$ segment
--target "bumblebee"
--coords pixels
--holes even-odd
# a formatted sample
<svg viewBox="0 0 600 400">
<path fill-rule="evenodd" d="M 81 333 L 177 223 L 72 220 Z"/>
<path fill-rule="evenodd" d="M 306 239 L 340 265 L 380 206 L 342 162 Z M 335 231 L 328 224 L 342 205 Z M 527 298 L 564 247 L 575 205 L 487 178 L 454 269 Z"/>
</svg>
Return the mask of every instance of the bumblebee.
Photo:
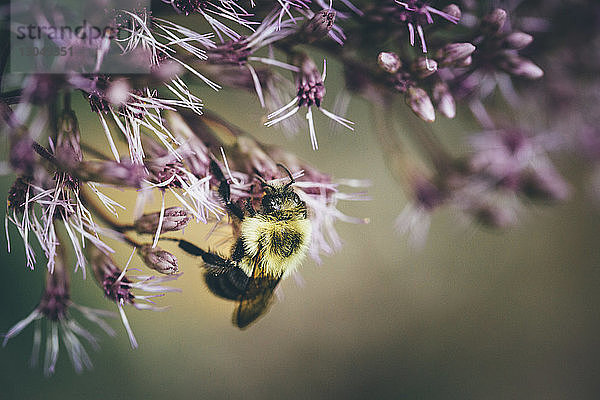
<svg viewBox="0 0 600 400">
<path fill-rule="evenodd" d="M 220 182 L 218 193 L 234 224 L 236 238 L 229 259 L 210 251 L 206 251 L 184 240 L 179 240 L 179 247 L 190 254 L 202 257 L 205 269 L 204 277 L 208 287 L 215 295 L 226 299 L 238 301 L 238 305 L 233 314 L 233 324 L 243 330 L 266 312 L 271 304 L 274 291 L 280 281 L 298 268 L 305 256 L 310 243 L 311 227 L 306 205 L 293 190 L 294 178 L 288 169 L 282 165 L 277 165 L 286 171 L 290 180 L 284 184 L 266 182 L 262 177 L 257 176 L 264 192 L 259 209 L 255 209 L 249 197 L 243 208 L 230 199 L 230 187 L 221 170 L 215 161 L 211 161 L 210 171 Z"/>
</svg>

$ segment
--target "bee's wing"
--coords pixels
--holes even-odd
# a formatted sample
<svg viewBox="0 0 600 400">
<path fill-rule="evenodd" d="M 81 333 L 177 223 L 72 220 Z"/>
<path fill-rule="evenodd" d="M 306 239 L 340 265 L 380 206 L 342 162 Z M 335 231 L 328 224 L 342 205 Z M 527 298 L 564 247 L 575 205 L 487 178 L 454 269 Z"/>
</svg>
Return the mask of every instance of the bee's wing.
<svg viewBox="0 0 600 400">
<path fill-rule="evenodd" d="M 253 273 L 253 277 L 249 280 L 247 289 L 241 299 L 237 308 L 233 314 L 233 324 L 242 329 L 246 328 L 266 312 L 267 312 L 272 302 L 274 291 L 281 279 L 281 275 L 276 277 L 270 276 L 263 276 Z"/>
</svg>

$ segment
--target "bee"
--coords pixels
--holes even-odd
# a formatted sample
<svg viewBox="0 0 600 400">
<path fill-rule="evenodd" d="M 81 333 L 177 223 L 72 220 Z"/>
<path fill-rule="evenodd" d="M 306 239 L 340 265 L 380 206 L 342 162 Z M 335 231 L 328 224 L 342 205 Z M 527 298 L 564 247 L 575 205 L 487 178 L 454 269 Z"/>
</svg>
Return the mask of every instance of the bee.
<svg viewBox="0 0 600 400">
<path fill-rule="evenodd" d="M 190 254 L 202 257 L 205 269 L 204 278 L 210 291 L 220 297 L 239 302 L 233 314 L 233 324 L 241 329 L 247 327 L 266 312 L 271 305 L 274 291 L 281 280 L 297 269 L 305 257 L 311 238 L 311 223 L 309 219 L 306 205 L 291 186 L 296 182 L 289 170 L 281 164 L 277 165 L 286 171 L 290 181 L 284 184 L 269 182 L 257 175 L 264 193 L 259 209 L 255 209 L 249 197 L 243 208 L 230 199 L 230 186 L 216 162 L 211 160 L 210 171 L 220 182 L 218 193 L 234 225 L 235 240 L 228 258 L 210 251 L 206 251 L 185 240 L 179 240 L 179 247 Z"/>
</svg>

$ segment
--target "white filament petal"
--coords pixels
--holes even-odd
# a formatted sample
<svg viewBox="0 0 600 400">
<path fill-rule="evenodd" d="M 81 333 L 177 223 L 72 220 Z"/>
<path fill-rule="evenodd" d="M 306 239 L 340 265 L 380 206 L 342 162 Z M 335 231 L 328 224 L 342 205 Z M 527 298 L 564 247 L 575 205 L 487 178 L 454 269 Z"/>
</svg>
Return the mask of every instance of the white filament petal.
<svg viewBox="0 0 600 400">
<path fill-rule="evenodd" d="M 118 304 L 118 309 L 124 326 L 127 332 L 132 348 L 137 349 L 138 345 L 137 341 L 134 335 L 128 320 L 125 314 L 123 307 L 123 300 L 119 300 L 121 301 Z"/>
</svg>

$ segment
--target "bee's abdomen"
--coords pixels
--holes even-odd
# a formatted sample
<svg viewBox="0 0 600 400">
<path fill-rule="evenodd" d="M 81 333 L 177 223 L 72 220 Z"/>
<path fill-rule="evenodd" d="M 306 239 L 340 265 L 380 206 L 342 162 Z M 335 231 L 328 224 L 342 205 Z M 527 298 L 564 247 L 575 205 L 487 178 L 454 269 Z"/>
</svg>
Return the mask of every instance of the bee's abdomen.
<svg viewBox="0 0 600 400">
<path fill-rule="evenodd" d="M 220 297 L 231 300 L 238 300 L 246 291 L 249 279 L 249 278 L 244 271 L 237 267 L 234 267 L 226 271 L 216 274 L 210 271 L 205 272 L 205 281 L 210 291 L 214 294 Z"/>
</svg>

